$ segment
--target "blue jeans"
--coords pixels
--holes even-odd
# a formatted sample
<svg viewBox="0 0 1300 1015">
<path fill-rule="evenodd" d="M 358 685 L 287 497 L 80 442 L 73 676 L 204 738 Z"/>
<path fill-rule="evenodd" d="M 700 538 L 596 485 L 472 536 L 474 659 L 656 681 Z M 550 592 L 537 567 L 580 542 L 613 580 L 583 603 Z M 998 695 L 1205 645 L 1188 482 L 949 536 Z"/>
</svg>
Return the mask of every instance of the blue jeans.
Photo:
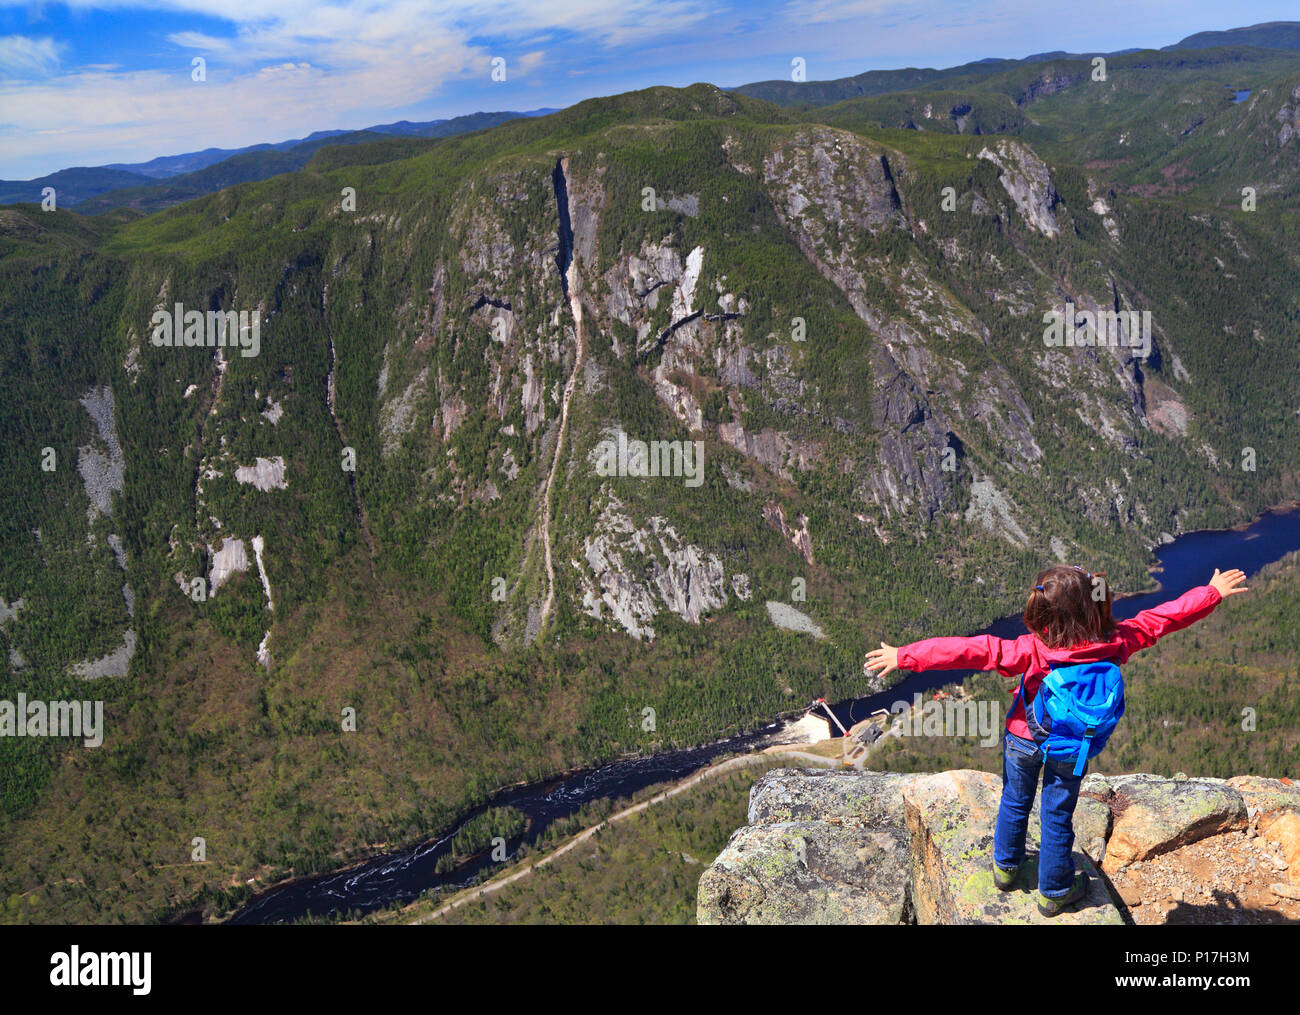
<svg viewBox="0 0 1300 1015">
<path fill-rule="evenodd" d="M 1041 842 L 1038 868 L 1039 892 L 1048 897 L 1065 896 L 1073 886 L 1075 874 L 1072 852 L 1074 837 L 1072 820 L 1083 776 L 1073 776 L 1073 762 L 1052 760 L 1044 764 L 1041 754 L 1034 742 L 1007 732 L 1004 739 L 1003 788 L 994 838 L 994 862 L 1003 869 L 1014 869 L 1024 861 L 1027 826 L 1038 784 L 1039 772 L 1044 771 L 1041 809 Z"/>
</svg>

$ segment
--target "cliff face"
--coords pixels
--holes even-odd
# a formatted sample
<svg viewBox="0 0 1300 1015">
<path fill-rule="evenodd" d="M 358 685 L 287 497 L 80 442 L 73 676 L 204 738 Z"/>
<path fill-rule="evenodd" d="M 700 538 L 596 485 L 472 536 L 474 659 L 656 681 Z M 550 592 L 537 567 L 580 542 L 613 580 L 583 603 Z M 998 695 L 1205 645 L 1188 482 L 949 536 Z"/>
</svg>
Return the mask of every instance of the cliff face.
<svg viewBox="0 0 1300 1015">
<path fill-rule="evenodd" d="M 975 137 L 958 95 L 931 107 L 968 132 L 854 130 L 802 120 L 704 85 L 630 93 L 430 146 L 327 146 L 308 171 L 243 185 L 140 219 L 0 209 L 0 475 L 30 478 L 0 485 L 0 598 L 25 605 L 0 628 L 0 673 L 34 699 L 110 674 L 151 707 L 123 710 L 121 750 L 75 772 L 80 791 L 47 791 L 60 771 L 29 741 L 14 807 L 43 794 L 40 810 L 0 825 L 0 893 L 33 917 L 147 919 L 196 889 L 178 867 L 132 892 L 87 896 L 85 858 L 51 849 L 91 822 L 114 833 L 94 857 L 94 880 L 115 885 L 196 822 L 229 844 L 203 884 L 245 883 L 270 841 L 280 866 L 299 862 L 298 819 L 281 813 L 266 765 L 284 758 L 283 778 L 311 781 L 335 850 L 351 855 L 409 825 L 412 783 L 425 827 L 493 770 L 539 772 L 759 727 L 800 700 L 876 690 L 855 674 L 871 638 L 972 630 L 1004 611 L 1030 560 L 1087 560 L 1124 586 L 1144 582 L 1148 546 L 1191 528 L 1222 527 L 1299 495 L 1300 443 L 1276 438 L 1294 423 L 1294 243 L 1275 212 L 1296 189 L 1298 143 L 1277 144 L 1279 108 L 1300 129 L 1287 88 L 1251 92 L 1249 145 L 1209 124 L 1161 149 L 1113 140 L 1153 117 L 1129 99 L 1073 110 L 1068 132 L 1098 145 L 1075 161 L 1033 140 Z M 1071 304 L 1079 310 L 1152 312 L 1151 356 L 1120 346 L 1047 347 L 1043 315 Z M 1206 202 L 1177 175 L 1160 201 L 1134 199 L 1105 169 L 1155 173 L 1157 155 L 1252 184 L 1262 201 L 1248 228 L 1234 200 Z M 155 346 L 152 328 L 178 306 L 201 315 L 258 313 L 258 356 L 244 346 Z M 325 759 L 303 732 L 361 698 L 412 748 L 396 759 L 380 737 Z M 681 443 L 667 469 L 607 468 L 610 434 L 645 447 Z M 885 853 L 914 845 L 902 817 L 857 847 Z M 204 770 L 246 772 L 256 802 L 226 783 L 174 784 Z M 348 804 L 356 767 L 375 773 L 373 808 Z M 898 909 L 912 897 L 871 883 L 854 890 Z M 150 812 L 143 840 L 115 820 L 138 805 Z M 51 856 L 38 875 L 10 858 Z"/>
<path fill-rule="evenodd" d="M 1066 924 L 1286 922 L 1300 917 L 1300 786 L 1288 780 L 1244 776 L 1227 780 L 1135 775 L 1086 777 L 1074 818 L 1076 867 L 1091 874 L 1087 897 L 1053 920 L 1040 916 L 1035 903 L 1039 822 L 1037 801 L 1029 824 L 1029 860 L 1016 889 L 1002 894 L 993 887 L 990 869 L 993 833 L 1002 784 L 997 774 L 968 770 L 923 774 L 852 773 L 783 769 L 768 773 L 752 787 L 747 825 L 737 831 L 700 880 L 697 917 L 700 924 L 840 923 L 903 924 Z"/>
</svg>

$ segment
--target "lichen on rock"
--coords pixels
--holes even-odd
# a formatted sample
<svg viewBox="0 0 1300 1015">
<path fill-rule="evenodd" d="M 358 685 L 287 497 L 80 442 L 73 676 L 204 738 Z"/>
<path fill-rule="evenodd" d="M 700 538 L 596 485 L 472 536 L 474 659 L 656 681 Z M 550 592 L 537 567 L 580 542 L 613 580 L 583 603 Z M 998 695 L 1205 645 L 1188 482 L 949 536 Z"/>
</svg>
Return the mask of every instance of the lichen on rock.
<svg viewBox="0 0 1300 1015">
<path fill-rule="evenodd" d="M 1300 892 L 1300 788 L 1289 781 L 1247 775 L 1230 780 L 1130 774 L 1085 776 L 1074 818 L 1076 868 L 1090 873 L 1088 894 L 1056 918 L 1045 918 L 1036 907 L 1036 885 L 1040 816 L 1038 800 L 1031 812 L 1026 845 L 1028 856 L 1016 888 L 1002 893 L 992 884 L 992 845 L 1002 784 L 995 773 L 967 770 L 922 774 L 776 769 L 762 776 L 751 788 L 747 826 L 737 831 L 702 877 L 696 905 L 699 923 L 1119 924 L 1133 921 L 1128 909 L 1143 905 L 1130 875 L 1169 853 L 1209 836 L 1246 835 L 1247 814 L 1258 823 L 1258 836 L 1278 852 L 1266 870 L 1285 873 L 1273 889 L 1280 906 Z M 1124 897 L 1113 890 L 1109 875 L 1121 870 Z"/>
</svg>

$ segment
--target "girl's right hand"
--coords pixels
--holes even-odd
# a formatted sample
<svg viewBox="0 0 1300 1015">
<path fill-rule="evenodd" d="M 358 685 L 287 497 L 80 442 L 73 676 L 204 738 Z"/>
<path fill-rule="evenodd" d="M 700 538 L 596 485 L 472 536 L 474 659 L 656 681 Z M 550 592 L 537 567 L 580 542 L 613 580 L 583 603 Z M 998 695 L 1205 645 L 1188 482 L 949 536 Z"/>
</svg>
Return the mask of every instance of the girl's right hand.
<svg viewBox="0 0 1300 1015">
<path fill-rule="evenodd" d="M 1226 598 L 1231 595 L 1247 591 L 1249 589 L 1239 586 L 1247 579 L 1243 571 L 1235 569 L 1222 573 L 1216 568 L 1214 574 L 1209 583 L 1220 594 L 1221 598 Z"/>
<path fill-rule="evenodd" d="M 866 655 L 863 668 L 865 674 L 871 675 L 874 671 L 879 670 L 878 676 L 882 677 L 888 673 L 898 668 L 898 649 L 888 645 L 882 641 L 880 649 L 870 651 Z"/>
</svg>

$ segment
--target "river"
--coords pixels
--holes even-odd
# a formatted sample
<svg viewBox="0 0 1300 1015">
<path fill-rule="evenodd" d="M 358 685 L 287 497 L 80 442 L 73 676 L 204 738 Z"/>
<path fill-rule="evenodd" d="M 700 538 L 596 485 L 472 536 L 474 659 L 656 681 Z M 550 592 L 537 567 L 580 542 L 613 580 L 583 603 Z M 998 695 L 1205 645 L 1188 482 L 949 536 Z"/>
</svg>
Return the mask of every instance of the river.
<svg viewBox="0 0 1300 1015">
<path fill-rule="evenodd" d="M 438 874 L 434 867 L 449 848 L 450 839 L 462 824 L 489 806 L 514 806 L 530 819 L 525 839 L 532 844 L 554 821 L 569 816 L 594 799 L 625 797 L 652 785 L 680 780 L 727 754 L 752 751 L 777 742 L 788 721 L 776 721 L 762 729 L 701 746 L 615 762 L 548 781 L 504 790 L 487 803 L 465 813 L 446 835 L 411 848 L 364 861 L 337 872 L 294 880 L 256 895 L 227 922 L 234 924 L 267 924 L 347 913 L 366 913 L 409 902 L 431 890 L 454 891 L 473 883 L 479 873 L 498 866 L 487 853 L 448 873 Z M 1253 576 L 1260 568 L 1300 548 L 1300 505 L 1267 513 L 1246 528 L 1188 533 L 1155 550 L 1159 564 L 1153 570 L 1162 586 L 1159 590 L 1115 600 L 1114 617 L 1122 620 L 1209 580 L 1215 567 L 1225 570 L 1236 567 Z M 965 678 L 972 670 L 914 673 L 884 692 L 834 705 L 835 714 L 846 726 L 896 702 Z M 1004 617 L 976 633 L 1015 638 L 1025 633 L 1019 615 Z M 523 839 L 507 843 L 512 856 Z"/>
</svg>

